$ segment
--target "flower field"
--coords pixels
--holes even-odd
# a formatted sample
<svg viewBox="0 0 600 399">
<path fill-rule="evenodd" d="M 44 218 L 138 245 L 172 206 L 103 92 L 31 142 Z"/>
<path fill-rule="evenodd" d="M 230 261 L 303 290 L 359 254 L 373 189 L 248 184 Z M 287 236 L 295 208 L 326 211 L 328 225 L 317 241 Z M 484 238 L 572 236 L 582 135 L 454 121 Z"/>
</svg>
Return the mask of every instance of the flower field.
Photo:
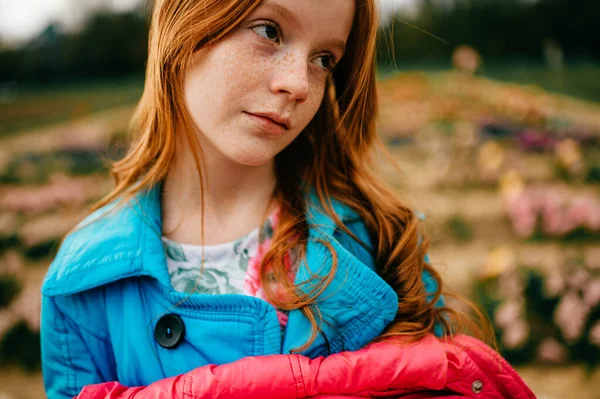
<svg viewBox="0 0 600 399">
<path fill-rule="evenodd" d="M 379 131 L 398 167 L 380 157 L 382 173 L 413 207 L 426 215 L 425 232 L 431 239 L 430 257 L 452 289 L 479 302 L 486 310 L 495 324 L 501 351 L 516 366 L 540 398 L 595 398 L 600 384 L 600 105 L 526 86 L 502 83 L 457 71 L 431 74 L 406 73 L 381 80 Z M 67 123 L 39 127 L 0 137 L 0 369 L 0 399 L 23 399 L 43 396 L 39 366 L 39 286 L 60 240 L 85 214 L 89 206 L 112 187 L 107 171 L 109 161 L 122 155 L 126 140 L 124 132 L 133 106 L 128 105 L 79 116 Z"/>
</svg>

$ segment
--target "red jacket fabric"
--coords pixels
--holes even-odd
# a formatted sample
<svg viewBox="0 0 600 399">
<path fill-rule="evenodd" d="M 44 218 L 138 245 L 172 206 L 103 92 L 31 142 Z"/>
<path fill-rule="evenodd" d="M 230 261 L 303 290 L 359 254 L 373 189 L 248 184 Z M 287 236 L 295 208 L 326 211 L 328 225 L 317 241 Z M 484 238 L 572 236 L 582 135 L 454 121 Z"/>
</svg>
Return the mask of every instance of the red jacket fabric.
<svg viewBox="0 0 600 399">
<path fill-rule="evenodd" d="M 279 355 L 244 358 L 236 362 L 219 366 L 210 365 L 195 369 L 188 373 L 158 381 L 146 387 L 124 387 L 116 381 L 86 386 L 76 398 L 81 399 L 123 399 L 127 398 L 146 399 L 263 398 L 401 398 L 405 399 L 428 398 L 452 398 L 463 397 L 487 399 L 498 398 L 523 399 L 536 397 L 511 366 L 497 353 L 481 342 L 471 337 L 460 335 L 450 340 L 442 340 L 429 336 L 415 343 L 402 343 L 397 340 L 375 343 L 355 352 L 344 352 L 314 359 L 298 355 Z"/>
</svg>

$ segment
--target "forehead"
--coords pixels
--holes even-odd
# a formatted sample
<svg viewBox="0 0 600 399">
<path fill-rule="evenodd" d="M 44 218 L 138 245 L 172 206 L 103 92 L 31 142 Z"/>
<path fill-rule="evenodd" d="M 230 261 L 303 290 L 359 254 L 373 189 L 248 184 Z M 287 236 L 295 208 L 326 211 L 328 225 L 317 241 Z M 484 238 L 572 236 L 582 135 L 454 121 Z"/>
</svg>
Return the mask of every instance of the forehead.
<svg viewBox="0 0 600 399">
<path fill-rule="evenodd" d="M 279 14 L 282 18 L 296 29 L 313 34 L 325 37 L 332 40 L 339 39 L 346 41 L 352 26 L 355 10 L 355 0 L 265 0 L 260 5 L 258 10 L 263 10 Z"/>
</svg>

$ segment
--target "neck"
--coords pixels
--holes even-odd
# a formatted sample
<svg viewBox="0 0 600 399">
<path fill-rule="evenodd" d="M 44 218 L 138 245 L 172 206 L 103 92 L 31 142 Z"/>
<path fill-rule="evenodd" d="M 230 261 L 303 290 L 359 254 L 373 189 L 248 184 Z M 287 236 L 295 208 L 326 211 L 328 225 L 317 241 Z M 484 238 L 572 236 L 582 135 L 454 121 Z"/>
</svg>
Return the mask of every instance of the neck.
<svg viewBox="0 0 600 399">
<path fill-rule="evenodd" d="M 275 208 L 271 201 L 276 181 L 273 161 L 261 166 L 249 166 L 236 163 L 211 147 L 210 143 L 202 143 L 201 171 L 203 179 L 202 185 L 193 156 L 187 147 L 182 146 L 178 149 L 177 156 L 164 182 L 162 200 L 163 234 L 170 239 L 184 243 L 200 245 L 213 245 L 234 240 L 248 233 L 260 225 L 266 215 Z M 203 225 L 204 236 L 200 233 Z M 204 200 L 204 208 L 202 211 L 202 200 Z"/>
</svg>

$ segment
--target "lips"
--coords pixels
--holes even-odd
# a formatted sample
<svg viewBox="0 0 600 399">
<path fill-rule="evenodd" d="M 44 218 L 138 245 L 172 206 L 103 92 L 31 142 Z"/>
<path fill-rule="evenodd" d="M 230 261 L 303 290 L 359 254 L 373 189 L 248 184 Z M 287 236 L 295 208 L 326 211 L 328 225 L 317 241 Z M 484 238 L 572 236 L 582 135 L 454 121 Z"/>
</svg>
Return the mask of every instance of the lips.
<svg viewBox="0 0 600 399">
<path fill-rule="evenodd" d="M 289 130 L 290 124 L 289 119 L 280 116 L 276 114 L 268 113 L 257 113 L 243 112 L 251 118 L 255 125 L 265 132 L 272 135 L 280 135 L 284 133 Z"/>
<path fill-rule="evenodd" d="M 265 116 L 253 114 L 256 116 L 267 119 L 287 129 L 287 127 L 286 125 L 271 118 Z"/>
<path fill-rule="evenodd" d="M 290 129 L 291 125 L 291 123 L 289 117 L 285 117 L 279 114 L 271 112 L 247 112 L 257 116 L 267 118 L 271 120 L 276 123 L 280 124 L 287 129 Z"/>
</svg>

